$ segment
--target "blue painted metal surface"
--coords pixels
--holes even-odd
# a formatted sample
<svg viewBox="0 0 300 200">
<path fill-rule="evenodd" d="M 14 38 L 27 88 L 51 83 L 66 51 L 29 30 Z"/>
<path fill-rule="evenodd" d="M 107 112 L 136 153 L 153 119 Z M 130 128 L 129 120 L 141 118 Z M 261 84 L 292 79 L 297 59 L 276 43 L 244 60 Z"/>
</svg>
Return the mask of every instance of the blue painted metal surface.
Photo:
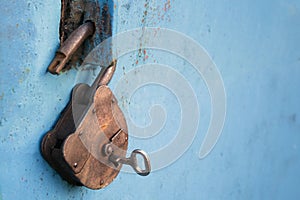
<svg viewBox="0 0 300 200">
<path fill-rule="evenodd" d="M 213 151 L 204 159 L 198 158 L 199 148 L 208 126 L 210 117 L 210 100 L 205 84 L 189 64 L 164 52 L 146 51 L 141 57 L 135 52 L 119 59 L 117 72 L 111 84 L 113 89 L 120 78 L 141 63 L 156 62 L 170 65 L 188 79 L 199 101 L 200 115 L 199 129 L 192 145 L 183 156 L 170 166 L 154 172 L 148 178 L 122 172 L 113 183 L 103 190 L 94 191 L 81 187 L 70 186 L 57 175 L 42 158 L 39 151 L 39 147 L 41 136 L 50 129 L 58 115 L 67 103 L 71 89 L 76 82 L 77 70 L 72 70 L 58 77 L 46 73 L 46 68 L 58 46 L 58 31 L 60 11 L 59 1 L 55 0 L 47 1 L 37 0 L 35 1 L 1 1 L 2 25 L 1 33 L 0 102 L 0 151 L 1 155 L 0 192 L 0 199 L 300 199 L 300 170 L 300 124 L 299 120 L 300 108 L 299 101 L 300 67 L 300 2 L 295 0 L 279 1 L 213 1 L 154 1 L 122 0 L 115 2 L 113 13 L 113 24 L 114 34 L 134 28 L 150 26 L 155 27 L 165 27 L 179 31 L 193 38 L 207 50 L 220 70 L 227 94 L 227 115 L 223 133 Z M 180 108 L 175 96 L 169 91 L 156 85 L 152 85 L 138 90 L 132 99 L 118 99 L 121 106 L 131 101 L 131 116 L 141 127 L 149 124 L 148 108 L 154 104 L 162 104 L 168 114 L 167 121 L 158 136 L 144 140 L 131 137 L 129 149 L 140 147 L 150 152 L 169 143 L 178 128 L 180 120 Z M 159 71 L 153 71 L 152 76 Z"/>
</svg>

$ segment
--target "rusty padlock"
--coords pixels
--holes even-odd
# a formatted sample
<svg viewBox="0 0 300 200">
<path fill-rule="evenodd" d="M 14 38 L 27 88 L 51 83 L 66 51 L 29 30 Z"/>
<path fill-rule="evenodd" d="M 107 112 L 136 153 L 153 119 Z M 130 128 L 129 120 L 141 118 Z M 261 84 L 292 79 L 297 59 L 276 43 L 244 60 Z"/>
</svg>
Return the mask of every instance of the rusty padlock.
<svg viewBox="0 0 300 200">
<path fill-rule="evenodd" d="M 42 154 L 45 159 L 61 176 L 71 184 L 82 185 L 92 189 L 99 189 L 104 187 L 111 183 L 118 174 L 123 164 L 128 164 L 140 175 L 145 176 L 149 174 L 151 169 L 149 157 L 144 151 L 137 149 L 132 152 L 130 158 L 125 158 L 128 145 L 128 131 L 125 118 L 117 103 L 116 99 L 112 92 L 107 86 L 116 68 L 115 60 L 110 66 L 102 69 L 91 87 L 86 84 L 80 84 L 74 87 L 72 94 L 72 98 L 61 115 L 53 130 L 49 131 L 44 137 L 42 141 L 41 148 Z M 137 155 L 141 155 L 144 161 L 144 165 L 145 169 L 140 168 L 137 161 Z"/>
</svg>

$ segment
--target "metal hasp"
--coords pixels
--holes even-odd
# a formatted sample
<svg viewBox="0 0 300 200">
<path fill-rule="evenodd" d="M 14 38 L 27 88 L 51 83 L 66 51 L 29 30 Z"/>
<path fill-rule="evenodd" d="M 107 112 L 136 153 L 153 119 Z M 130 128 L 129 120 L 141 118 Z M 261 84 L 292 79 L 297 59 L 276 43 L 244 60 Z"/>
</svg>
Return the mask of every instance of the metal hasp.
<svg viewBox="0 0 300 200">
<path fill-rule="evenodd" d="M 95 30 L 95 26 L 93 22 L 86 22 L 74 31 L 56 52 L 56 54 L 54 58 L 50 64 L 47 70 L 53 74 L 59 74 L 70 60 L 72 56 L 75 52 L 82 44 L 87 38 L 93 34 Z"/>
<path fill-rule="evenodd" d="M 49 131 L 44 137 L 42 141 L 41 148 L 42 154 L 45 159 L 61 176 L 71 184 L 82 185 L 92 189 L 99 189 L 104 187 L 111 183 L 118 174 L 123 164 L 128 164 L 140 175 L 145 176 L 149 174 L 151 169 L 149 157 L 144 151 L 138 149 L 133 151 L 130 157 L 125 158 L 128 146 L 128 131 L 125 118 L 117 103 L 117 101 L 111 90 L 106 86 L 112 77 L 116 67 L 115 60 L 111 65 L 102 69 L 91 87 L 86 84 L 79 84 L 74 87 L 71 100 L 61 115 L 53 130 Z M 137 160 L 137 155 L 141 155 L 144 161 L 144 170 L 139 166 Z"/>
<path fill-rule="evenodd" d="M 60 36 L 60 47 L 57 51 L 55 57 L 48 67 L 48 71 L 53 74 L 58 74 L 71 68 L 80 66 L 84 59 L 92 49 L 93 49 L 104 40 L 111 36 L 112 32 L 111 27 L 111 19 L 108 4 L 98 0 L 61 0 L 61 14 L 59 34 Z"/>
</svg>

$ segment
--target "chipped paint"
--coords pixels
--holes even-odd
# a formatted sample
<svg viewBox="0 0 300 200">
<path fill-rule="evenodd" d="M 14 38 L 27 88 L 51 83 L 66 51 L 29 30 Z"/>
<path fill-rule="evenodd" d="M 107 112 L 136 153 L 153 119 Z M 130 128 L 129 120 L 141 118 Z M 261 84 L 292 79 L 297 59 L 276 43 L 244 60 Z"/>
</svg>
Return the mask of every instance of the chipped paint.
<svg viewBox="0 0 300 200">
<path fill-rule="evenodd" d="M 159 25 L 163 20 L 167 19 L 167 21 L 170 21 L 170 17 L 169 13 L 171 9 L 171 2 L 170 0 L 166 0 L 164 4 L 155 4 L 153 1 L 145 0 L 143 14 L 141 18 L 141 27 L 147 27 L 151 24 L 152 25 Z M 138 51 L 136 56 L 135 65 L 138 65 L 145 62 L 149 57 L 149 53 L 147 56 L 147 50 L 142 47 L 147 45 L 147 38 L 145 38 L 142 34 L 139 40 L 140 42 L 140 47 Z M 158 29 L 159 31 L 159 26 Z"/>
</svg>

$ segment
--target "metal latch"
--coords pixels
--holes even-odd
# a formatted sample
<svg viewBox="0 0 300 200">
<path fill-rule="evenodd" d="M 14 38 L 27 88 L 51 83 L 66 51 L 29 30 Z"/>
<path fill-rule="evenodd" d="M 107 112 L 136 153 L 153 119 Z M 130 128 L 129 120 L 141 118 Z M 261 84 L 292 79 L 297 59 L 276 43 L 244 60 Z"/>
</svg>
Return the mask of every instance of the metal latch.
<svg viewBox="0 0 300 200">
<path fill-rule="evenodd" d="M 80 26 L 73 32 L 71 34 L 67 39 L 56 52 L 56 54 L 54 58 L 50 64 L 48 68 L 48 71 L 54 74 L 59 74 L 64 68 L 75 52 L 89 36 L 93 35 L 93 34 L 95 30 L 95 26 L 93 22 L 88 21 Z"/>
<path fill-rule="evenodd" d="M 59 33 L 60 37 L 60 47 L 57 51 L 55 57 L 49 66 L 48 71 L 54 74 L 58 74 L 71 68 L 72 67 L 79 67 L 82 63 L 84 59 L 93 49 L 107 38 L 112 36 L 111 15 L 109 6 L 106 1 L 92 0 L 61 0 L 61 12 Z"/>
</svg>

